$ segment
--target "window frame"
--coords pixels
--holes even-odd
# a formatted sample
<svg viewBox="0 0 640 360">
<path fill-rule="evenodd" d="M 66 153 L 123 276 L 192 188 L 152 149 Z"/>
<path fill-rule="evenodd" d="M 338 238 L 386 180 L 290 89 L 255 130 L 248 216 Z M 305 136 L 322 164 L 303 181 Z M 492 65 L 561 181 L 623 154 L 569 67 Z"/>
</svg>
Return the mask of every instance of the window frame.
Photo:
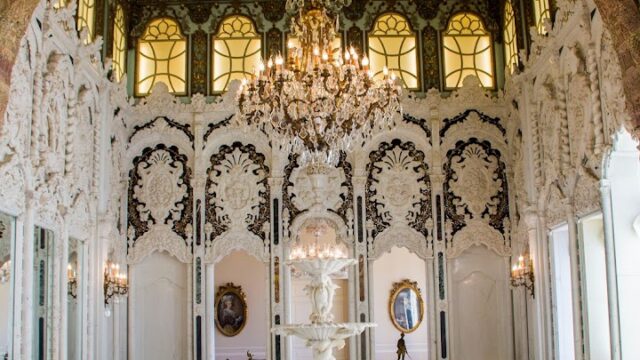
<svg viewBox="0 0 640 360">
<path fill-rule="evenodd" d="M 370 37 L 385 37 L 378 35 L 371 35 L 374 31 L 379 20 L 386 15 L 394 15 L 403 18 L 406 22 L 410 31 L 413 35 L 415 43 L 415 55 L 416 73 L 415 75 L 417 84 L 415 88 L 402 86 L 403 89 L 409 91 L 418 92 L 422 91 L 422 77 L 420 59 L 421 61 L 421 47 L 419 36 L 418 38 L 419 32 L 415 31 L 408 17 L 405 15 L 395 11 L 386 11 L 377 15 L 374 19 L 369 29 L 365 34 L 366 44 L 366 54 L 371 64 L 371 54 Z M 403 70 L 401 69 L 393 69 L 389 68 L 390 72 Z M 396 37 L 409 37 L 409 35 L 400 35 Z M 393 55 L 391 56 L 401 58 L 403 55 Z M 400 74 L 396 74 L 399 79 L 403 79 Z M 384 55 L 386 64 L 387 55 Z M 401 80 L 403 84 L 403 86 L 405 81 Z"/>
<path fill-rule="evenodd" d="M 208 58 L 210 62 L 210 78 L 208 82 L 210 89 L 210 93 L 213 95 L 220 95 L 227 92 L 228 82 L 223 91 L 217 91 L 213 88 L 216 80 L 215 73 L 215 57 L 216 53 L 215 48 L 215 42 L 217 39 L 222 27 L 227 19 L 234 17 L 239 17 L 246 18 L 251 24 L 258 37 L 254 38 L 260 41 L 260 49 L 259 51 L 260 57 L 264 62 L 265 54 L 265 44 L 264 33 L 260 32 L 254 19 L 250 16 L 240 13 L 231 13 L 223 17 L 217 25 L 216 30 L 209 35 L 210 40 L 210 44 Z M 242 38 L 231 38 L 234 39 L 240 39 Z M 247 37 L 243 39 L 251 39 Z M 255 77 L 253 73 L 251 77 Z"/>
<path fill-rule="evenodd" d="M 550 22 L 552 21 L 552 11 L 551 4 L 550 0 L 531 0 L 531 6 L 533 7 L 534 25 L 538 34 L 544 36 L 545 36 L 549 33 L 544 29 L 543 16 L 545 13 Z M 546 6 L 545 11 L 538 13 L 539 9 L 539 4 L 543 4 Z"/>
<path fill-rule="evenodd" d="M 175 18 L 168 16 L 157 16 L 148 20 L 144 28 L 143 35 L 147 30 L 148 26 L 157 20 L 164 19 L 171 19 L 178 27 L 180 34 L 185 42 L 185 69 L 184 73 L 185 79 L 185 92 L 172 92 L 168 85 L 166 84 L 169 89 L 169 93 L 175 96 L 188 96 L 190 90 L 189 86 L 190 74 L 189 48 L 190 44 L 188 35 L 185 35 L 182 29 L 180 22 Z M 142 94 L 138 93 L 140 59 L 140 41 L 152 42 L 149 40 L 142 40 L 142 35 L 136 38 L 135 59 L 135 72 L 133 88 L 134 97 L 141 98 L 149 96 L 154 85 L 151 86 L 148 93 Z M 166 41 L 164 40 L 154 40 L 157 41 Z"/>
<path fill-rule="evenodd" d="M 492 86 L 486 87 L 483 85 L 481 79 L 477 78 L 483 89 L 493 91 L 497 90 L 497 68 L 495 52 L 494 34 L 487 28 L 484 18 L 477 12 L 469 10 L 463 10 L 452 13 L 449 17 L 444 28 L 440 33 L 440 44 L 441 48 L 440 55 L 442 58 L 441 64 L 442 74 L 442 86 L 445 91 L 454 91 L 460 89 L 464 83 L 464 78 L 460 79 L 458 87 L 451 87 L 447 86 L 447 78 L 446 57 L 444 40 L 445 36 L 466 36 L 464 35 L 447 35 L 447 32 L 452 19 L 461 14 L 469 14 L 475 16 L 481 23 L 485 32 L 489 39 L 489 47 L 488 51 L 490 55 L 490 59 L 492 75 Z"/>
</svg>

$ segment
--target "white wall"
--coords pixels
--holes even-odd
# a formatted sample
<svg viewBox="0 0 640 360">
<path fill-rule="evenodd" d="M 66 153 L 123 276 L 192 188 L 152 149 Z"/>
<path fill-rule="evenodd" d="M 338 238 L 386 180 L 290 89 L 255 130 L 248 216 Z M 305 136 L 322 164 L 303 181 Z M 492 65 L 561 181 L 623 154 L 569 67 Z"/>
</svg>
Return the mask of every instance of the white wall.
<svg viewBox="0 0 640 360">
<path fill-rule="evenodd" d="M 250 350 L 257 359 L 266 359 L 267 342 L 269 338 L 269 327 L 267 311 L 269 304 L 269 298 L 267 286 L 267 265 L 243 251 L 236 251 L 225 257 L 215 265 L 215 293 L 221 285 L 232 283 L 241 287 L 247 298 L 248 312 L 245 326 L 241 333 L 233 337 L 226 337 L 215 328 L 215 346 L 216 360 L 247 360 L 246 352 Z"/>
<path fill-rule="evenodd" d="M 611 359 L 607 293 L 605 251 L 603 222 L 602 215 L 598 214 L 587 218 L 580 221 L 580 232 L 582 239 L 584 258 L 584 278 L 586 291 L 583 303 L 586 307 L 586 316 L 585 320 L 588 331 L 587 336 L 588 346 L 586 350 L 591 359 Z"/>
<path fill-rule="evenodd" d="M 432 303 L 431 294 L 427 293 L 426 266 L 425 261 L 405 248 L 394 247 L 390 253 L 386 253 L 372 263 L 373 281 L 371 285 L 373 289 L 373 321 L 379 325 L 374 330 L 374 345 L 376 360 L 396 359 L 396 343 L 400 336 L 400 331 L 396 329 L 391 320 L 389 313 L 389 300 L 394 283 L 407 279 L 418 282 L 425 305 L 423 321 L 417 330 L 404 336 L 409 354 L 415 359 L 426 359 L 428 355 L 428 308 Z"/>
<path fill-rule="evenodd" d="M 640 298 L 640 266 L 638 266 L 638 254 L 640 254 L 640 235 L 633 229 L 633 222 L 640 214 L 640 153 L 637 149 L 638 144 L 632 140 L 628 133 L 624 132 L 620 134 L 611 158 L 608 176 L 611 182 L 611 189 L 615 250 L 616 256 L 621 342 L 623 359 L 640 359 L 640 308 L 637 303 Z"/>
<path fill-rule="evenodd" d="M 145 259 L 141 264 L 137 264 L 130 267 L 131 305 L 132 326 L 130 330 L 131 337 L 130 344 L 132 351 L 131 360 L 169 360 L 188 359 L 188 351 L 190 344 L 188 340 L 188 285 L 187 265 L 179 262 L 173 257 L 164 253 L 156 252 Z"/>
<path fill-rule="evenodd" d="M 451 330 L 450 334 L 451 354 L 451 359 L 462 360 L 504 360 L 512 358 L 512 334 L 510 292 L 508 281 L 508 266 L 506 260 L 483 246 L 475 246 L 466 250 L 461 256 L 449 260 L 448 265 L 450 288 L 450 318 Z"/>
<path fill-rule="evenodd" d="M 553 295 L 553 317 L 556 358 L 564 360 L 575 359 L 573 319 L 571 271 L 569 232 L 567 224 L 551 231 L 549 239 L 551 251 L 552 291 Z"/>
<path fill-rule="evenodd" d="M 8 335 L 10 318 L 10 312 L 9 312 L 11 303 L 10 302 L 10 281 L 0 284 L 0 356 L 1 356 L 8 352 L 10 339 Z"/>
</svg>

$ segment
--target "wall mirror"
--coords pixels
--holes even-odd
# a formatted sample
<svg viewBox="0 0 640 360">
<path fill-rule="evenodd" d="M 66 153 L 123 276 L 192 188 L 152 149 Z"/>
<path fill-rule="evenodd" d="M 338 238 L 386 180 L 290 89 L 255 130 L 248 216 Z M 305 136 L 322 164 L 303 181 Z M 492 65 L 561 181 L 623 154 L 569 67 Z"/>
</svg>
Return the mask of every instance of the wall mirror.
<svg viewBox="0 0 640 360">
<path fill-rule="evenodd" d="M 403 333 L 410 333 L 416 330 L 420 325 L 424 316 L 424 302 L 420 290 L 415 282 L 406 279 L 400 282 L 394 283 L 389 300 L 389 309 L 392 322 L 397 329 Z"/>
<path fill-rule="evenodd" d="M 34 280 L 33 284 L 34 288 L 34 300 L 33 304 L 34 308 L 33 314 L 34 318 L 34 348 L 34 358 L 38 360 L 44 360 L 50 358 L 51 340 L 50 327 L 51 315 L 50 311 L 53 296 L 52 292 L 53 276 L 53 246 L 54 236 L 52 231 L 44 229 L 40 227 L 35 227 L 34 240 Z"/>
<path fill-rule="evenodd" d="M 67 268 L 67 359 L 72 360 L 80 359 L 82 332 L 81 325 L 82 303 L 82 297 L 80 283 L 82 271 L 82 243 L 74 238 L 69 238 L 68 251 L 67 257 L 68 261 Z"/>
<path fill-rule="evenodd" d="M 7 359 L 11 358 L 12 333 L 13 327 L 13 275 L 14 273 L 13 268 L 12 255 L 15 239 L 15 218 L 6 214 L 0 212 L 0 359 Z"/>
</svg>

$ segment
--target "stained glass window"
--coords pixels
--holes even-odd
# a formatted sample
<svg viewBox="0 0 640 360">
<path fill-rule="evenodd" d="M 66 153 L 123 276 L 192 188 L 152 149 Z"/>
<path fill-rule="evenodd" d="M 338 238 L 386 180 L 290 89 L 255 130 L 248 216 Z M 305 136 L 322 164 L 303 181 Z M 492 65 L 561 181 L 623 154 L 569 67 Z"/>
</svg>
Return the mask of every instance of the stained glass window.
<svg viewBox="0 0 640 360">
<path fill-rule="evenodd" d="M 253 23 L 249 18 L 243 16 L 236 15 L 225 18 L 221 23 L 213 41 L 213 93 L 219 93 L 224 92 L 232 80 L 252 77 L 261 59 L 261 52 L 262 44 L 261 37 L 257 32 Z"/>
<path fill-rule="evenodd" d="M 551 15 L 550 9 L 549 0 L 534 0 L 534 12 L 537 30 L 539 34 L 543 35 L 547 33 L 544 25 L 546 21 L 550 19 Z"/>
<path fill-rule="evenodd" d="M 170 92 L 179 95 L 186 95 L 187 65 L 187 42 L 181 31 L 179 24 L 175 20 L 168 18 L 158 18 L 148 24 L 143 34 L 138 40 L 137 53 L 136 95 L 143 96 L 148 95 L 155 84 L 160 81 L 166 84 Z"/>
<path fill-rule="evenodd" d="M 88 37 L 87 42 L 91 42 L 94 38 L 95 26 L 95 0 L 78 0 L 77 19 L 77 30 L 80 31 L 85 28 L 87 29 L 88 33 Z"/>
<path fill-rule="evenodd" d="M 415 33 L 413 32 L 407 19 L 400 14 L 392 13 L 387 13 L 379 17 L 375 22 L 373 28 L 368 37 L 370 67 L 376 77 L 383 77 L 383 69 L 386 65 L 390 72 L 395 73 L 402 82 L 404 87 L 410 89 L 419 89 L 417 54 L 417 42 Z"/>
<path fill-rule="evenodd" d="M 454 89 L 460 87 L 466 77 L 471 75 L 476 76 L 484 87 L 494 88 L 493 53 L 492 38 L 479 17 L 472 13 L 458 13 L 451 18 L 443 35 L 445 85 L 447 89 Z"/>
<path fill-rule="evenodd" d="M 120 82 L 126 71 L 126 27 L 124 13 L 122 6 L 118 4 L 116 8 L 114 20 L 113 35 L 113 69 L 116 81 Z"/>
<path fill-rule="evenodd" d="M 505 60 L 505 64 L 508 69 L 512 73 L 518 65 L 518 51 L 515 15 L 511 0 L 506 0 L 504 7 L 504 42 Z"/>
</svg>

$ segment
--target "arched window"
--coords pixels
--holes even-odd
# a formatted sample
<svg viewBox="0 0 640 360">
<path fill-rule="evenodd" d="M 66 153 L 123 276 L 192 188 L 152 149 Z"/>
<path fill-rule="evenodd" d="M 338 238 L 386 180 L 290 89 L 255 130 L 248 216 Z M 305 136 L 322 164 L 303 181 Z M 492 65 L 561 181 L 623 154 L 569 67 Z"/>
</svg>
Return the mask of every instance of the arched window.
<svg viewBox="0 0 640 360">
<path fill-rule="evenodd" d="M 88 37 L 87 42 L 92 42 L 94 38 L 95 32 L 95 0 L 78 0 L 77 19 L 77 30 L 80 31 L 85 28 L 87 29 L 88 33 Z"/>
<path fill-rule="evenodd" d="M 187 63 L 187 41 L 181 31 L 179 24 L 171 18 L 160 18 L 152 21 L 148 24 L 143 34 L 138 40 L 137 49 L 136 95 L 141 96 L 148 95 L 154 85 L 158 82 L 163 82 L 173 94 L 186 95 Z"/>
<path fill-rule="evenodd" d="M 506 0 L 504 6 L 504 35 L 503 33 L 504 41 L 505 65 L 509 70 L 512 73 L 518 65 L 518 51 L 515 15 L 511 0 Z"/>
<path fill-rule="evenodd" d="M 120 82 L 126 71 L 127 64 L 126 63 L 126 27 L 123 7 L 119 3 L 116 7 L 113 30 L 113 52 L 112 56 L 113 60 L 113 70 L 116 82 Z"/>
<path fill-rule="evenodd" d="M 232 80 L 238 79 L 249 78 L 253 76 L 261 59 L 261 52 L 262 44 L 261 37 L 257 32 L 252 20 L 244 16 L 236 15 L 225 18 L 221 23 L 213 41 L 213 93 L 219 93 L 224 92 Z"/>
<path fill-rule="evenodd" d="M 550 9 L 549 0 L 533 0 L 534 4 L 534 13 L 536 25 L 537 30 L 539 34 L 543 35 L 547 33 L 547 32 L 544 26 L 545 22 L 550 19 L 551 15 Z"/>
<path fill-rule="evenodd" d="M 486 29 L 481 19 L 473 13 L 458 13 L 451 18 L 443 35 L 444 65 L 445 85 L 447 89 L 454 89 L 460 87 L 467 76 L 472 75 L 476 76 L 484 87 L 494 88 L 493 52 L 492 39 L 490 34 Z"/>
<path fill-rule="evenodd" d="M 399 14 L 393 13 L 389 13 L 379 16 L 374 24 L 373 28 L 368 37 L 370 67 L 376 77 L 383 77 L 383 69 L 386 65 L 390 72 L 394 73 L 402 80 L 404 88 L 413 89 L 419 89 L 417 54 L 417 42 L 415 33 L 413 32 L 407 19 Z"/>
</svg>

